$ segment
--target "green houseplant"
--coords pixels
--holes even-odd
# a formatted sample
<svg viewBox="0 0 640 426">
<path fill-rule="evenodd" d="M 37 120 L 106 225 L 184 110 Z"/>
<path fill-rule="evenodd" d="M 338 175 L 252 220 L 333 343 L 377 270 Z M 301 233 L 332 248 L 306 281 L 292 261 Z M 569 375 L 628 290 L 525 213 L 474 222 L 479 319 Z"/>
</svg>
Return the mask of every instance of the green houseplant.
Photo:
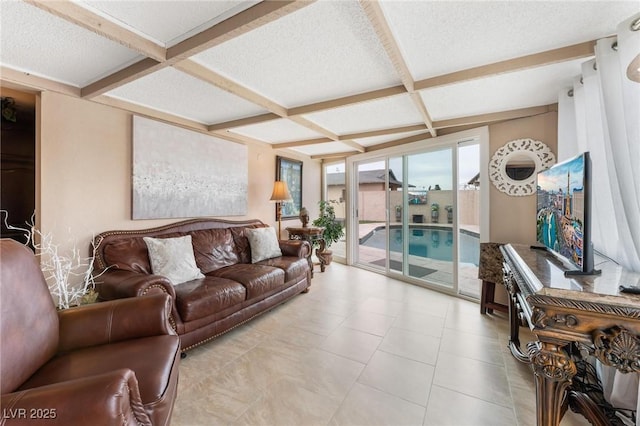
<svg viewBox="0 0 640 426">
<path fill-rule="evenodd" d="M 431 215 L 432 223 L 437 223 L 439 219 L 439 204 L 434 202 L 434 203 L 431 204 Z"/>
<path fill-rule="evenodd" d="M 340 240 L 340 239 L 344 234 L 344 229 L 342 224 L 335 218 L 335 207 L 331 204 L 338 203 L 334 200 L 327 201 L 320 201 L 319 206 L 320 212 L 319 217 L 312 222 L 313 226 L 324 228 L 323 235 L 324 245 L 315 242 L 313 246 L 317 246 L 316 251 L 316 256 L 320 259 L 321 265 L 321 270 L 324 271 L 324 266 L 329 264 L 332 260 L 332 252 L 328 248 L 334 243 Z"/>
</svg>

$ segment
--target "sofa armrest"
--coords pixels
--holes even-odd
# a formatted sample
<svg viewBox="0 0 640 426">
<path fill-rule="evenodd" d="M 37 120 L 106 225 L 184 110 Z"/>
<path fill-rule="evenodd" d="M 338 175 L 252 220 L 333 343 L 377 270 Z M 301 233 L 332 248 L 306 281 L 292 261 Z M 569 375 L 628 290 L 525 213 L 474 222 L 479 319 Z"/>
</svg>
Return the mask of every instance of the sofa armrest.
<svg viewBox="0 0 640 426">
<path fill-rule="evenodd" d="M 103 374 L 1 395 L 2 425 L 29 425 L 38 424 L 55 425 L 118 424 L 151 425 L 150 419 L 145 411 L 139 392 L 137 380 L 133 371 L 124 368 Z"/>
<path fill-rule="evenodd" d="M 153 293 L 166 293 L 175 299 L 175 292 L 172 284 L 167 278 L 159 275 L 145 274 L 131 271 L 116 269 L 107 269 L 97 280 L 99 291 L 99 296 L 101 300 L 109 300 L 140 296 Z"/>
<path fill-rule="evenodd" d="M 106 344 L 131 339 L 163 335 L 172 335 L 176 334 L 170 322 L 172 305 L 172 298 L 165 294 L 155 294 L 153 295 L 121 299 L 82 306 L 65 310 L 59 312 L 59 339 L 58 352 L 64 352 L 86 347 Z"/>
<path fill-rule="evenodd" d="M 292 256 L 302 258 L 306 258 L 310 256 L 312 251 L 311 245 L 308 241 L 300 240 L 279 240 L 280 249 L 281 249 L 283 256 Z"/>
</svg>

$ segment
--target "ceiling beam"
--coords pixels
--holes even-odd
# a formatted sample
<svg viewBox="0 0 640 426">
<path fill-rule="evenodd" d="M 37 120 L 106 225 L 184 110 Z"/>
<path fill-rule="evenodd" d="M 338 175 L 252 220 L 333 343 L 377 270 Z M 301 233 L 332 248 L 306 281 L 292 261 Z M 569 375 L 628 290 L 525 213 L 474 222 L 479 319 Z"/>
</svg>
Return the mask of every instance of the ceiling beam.
<svg viewBox="0 0 640 426">
<path fill-rule="evenodd" d="M 167 49 L 167 60 L 179 60 L 186 59 L 203 51 L 216 46 L 299 10 L 313 3 L 316 0 L 267 0 L 259 3 L 173 46 Z"/>
<path fill-rule="evenodd" d="M 284 149 L 288 148 L 304 146 L 320 144 L 332 142 L 336 142 L 329 138 L 314 138 L 316 139 L 311 139 L 295 141 L 288 142 L 278 143 L 272 145 L 273 149 Z"/>
<path fill-rule="evenodd" d="M 16 70 L 15 69 L 0 65 L 0 80 L 26 87 L 41 90 L 45 90 L 68 95 L 76 97 L 80 97 L 80 88 L 45 78 L 33 75 L 27 72 Z"/>
<path fill-rule="evenodd" d="M 469 125 L 473 124 L 476 125 L 527 117 L 538 115 L 553 111 L 553 104 L 541 106 L 525 108 L 514 110 L 470 116 L 453 119 L 435 121 L 433 124 L 435 128 L 439 129 Z"/>
<path fill-rule="evenodd" d="M 101 95 L 107 92 L 143 77 L 166 67 L 166 62 L 159 62 L 150 58 L 145 58 L 129 66 L 107 76 L 97 81 L 86 86 L 81 89 L 81 97 L 89 99 Z"/>
<path fill-rule="evenodd" d="M 135 51 L 145 56 L 160 62 L 165 60 L 167 51 L 164 47 L 102 16 L 95 13 L 88 9 L 70 1 L 32 0 L 22 0 L 28 3 L 76 25 L 84 28 L 99 35 Z"/>
<path fill-rule="evenodd" d="M 414 82 L 414 90 L 418 91 L 439 86 L 458 83 L 473 79 L 481 78 L 522 69 L 549 65 L 555 63 L 593 56 L 593 48 L 595 41 L 587 42 L 516 58 L 466 70 L 446 74 Z M 308 114 L 342 107 L 364 102 L 372 101 L 402 94 L 409 93 L 403 84 L 388 88 L 376 90 L 301 106 L 290 108 L 288 112 L 289 116 Z"/>
<path fill-rule="evenodd" d="M 458 83 L 470 80 L 488 77 L 495 75 L 549 65 L 561 62 L 590 57 L 594 55 L 594 48 L 596 40 L 586 42 L 577 44 L 502 61 L 482 66 L 467 69 L 460 71 L 425 79 L 415 82 L 415 90 L 422 90 L 440 86 Z"/>
<path fill-rule="evenodd" d="M 378 1 L 376 0 L 360 0 L 360 4 L 365 12 L 395 69 L 408 93 L 411 95 L 411 99 L 424 121 L 427 128 L 433 137 L 437 135 L 436 131 L 433 127 L 431 118 L 422 99 L 418 94 L 414 92 L 415 88 L 414 81 L 409 69 L 386 19 Z"/>
<path fill-rule="evenodd" d="M 240 119 L 217 123 L 215 124 L 209 125 L 209 130 L 212 131 L 224 129 L 235 128 L 249 125 L 256 124 L 281 118 L 279 115 L 272 113 L 267 113 L 259 115 L 248 117 Z"/>
<path fill-rule="evenodd" d="M 175 64 L 191 55 L 195 54 L 250 31 L 313 3 L 309 1 L 294 2 L 290 1 L 263 1 L 189 38 L 178 44 L 167 49 L 166 60 L 162 61 L 151 61 L 151 58 L 147 58 L 122 70 L 89 85 L 82 90 L 82 96 L 89 98 L 100 95 L 156 71 Z"/>
<path fill-rule="evenodd" d="M 353 95 L 301 106 L 289 109 L 289 115 L 292 116 L 306 114 L 338 108 L 388 97 L 406 93 L 405 87 L 401 85 L 391 87 Z"/>
<path fill-rule="evenodd" d="M 340 140 L 339 142 L 344 144 L 353 148 L 357 151 L 363 153 L 361 152 L 366 152 L 366 148 L 352 140 Z"/>
<path fill-rule="evenodd" d="M 207 126 L 201 123 L 171 114 L 156 110 L 152 108 L 104 95 L 92 98 L 93 102 L 124 110 L 133 113 L 158 120 L 202 133 L 208 133 Z"/>
<path fill-rule="evenodd" d="M 358 151 L 348 151 L 350 152 L 345 152 L 329 154 L 311 155 L 311 159 L 317 159 L 321 160 L 328 159 L 337 159 L 344 158 L 361 153 Z"/>
<path fill-rule="evenodd" d="M 410 125 L 392 128 L 381 129 L 377 130 L 341 135 L 339 139 L 358 139 L 399 133 L 410 132 L 415 131 L 426 130 L 425 124 L 418 124 L 416 125 Z"/>
<path fill-rule="evenodd" d="M 267 98 L 203 66 L 191 60 L 184 60 L 174 65 L 175 68 L 185 73 L 228 92 L 244 99 L 263 108 L 280 117 L 287 117 L 287 109 Z"/>
<path fill-rule="evenodd" d="M 413 92 L 413 86 L 414 82 L 407 65 L 402 55 L 395 39 L 387 22 L 383 12 L 377 0 L 360 0 L 360 4 L 371 24 L 394 67 L 404 86 L 408 92 Z"/>
<path fill-rule="evenodd" d="M 370 152 L 392 147 L 396 147 L 402 145 L 427 139 L 432 138 L 431 132 L 427 131 L 419 134 L 410 136 L 381 144 L 374 145 L 367 148 L 366 152 Z"/>
</svg>

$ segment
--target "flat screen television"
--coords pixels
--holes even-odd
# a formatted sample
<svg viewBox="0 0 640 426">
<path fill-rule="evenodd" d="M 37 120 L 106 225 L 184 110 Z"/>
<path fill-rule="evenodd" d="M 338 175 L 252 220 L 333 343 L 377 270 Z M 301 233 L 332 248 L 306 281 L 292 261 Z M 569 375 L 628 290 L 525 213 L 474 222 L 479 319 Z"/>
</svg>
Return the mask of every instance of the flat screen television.
<svg viewBox="0 0 640 426">
<path fill-rule="evenodd" d="M 535 248 L 544 248 L 558 258 L 570 268 L 564 275 L 591 275 L 600 273 L 594 269 L 593 248 L 591 241 L 591 163 L 588 151 L 554 166 L 537 174 L 537 242 L 542 245 Z"/>
</svg>

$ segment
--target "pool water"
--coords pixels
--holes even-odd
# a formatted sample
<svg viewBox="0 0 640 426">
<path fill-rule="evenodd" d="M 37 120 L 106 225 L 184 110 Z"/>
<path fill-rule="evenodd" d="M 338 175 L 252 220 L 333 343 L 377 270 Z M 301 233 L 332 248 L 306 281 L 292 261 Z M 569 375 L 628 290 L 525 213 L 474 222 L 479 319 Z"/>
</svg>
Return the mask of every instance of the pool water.
<svg viewBox="0 0 640 426">
<path fill-rule="evenodd" d="M 453 231 L 449 229 L 422 227 L 413 227 L 409 226 L 409 254 L 421 257 L 445 261 L 452 261 L 453 253 Z M 479 266 L 479 235 L 462 231 L 460 235 L 460 262 L 473 264 Z M 361 239 L 360 244 L 365 246 L 377 248 L 384 250 L 386 246 L 387 234 L 385 227 L 381 226 L 373 230 Z M 402 227 L 391 225 L 390 230 L 390 251 L 401 253 L 403 248 Z"/>
</svg>

